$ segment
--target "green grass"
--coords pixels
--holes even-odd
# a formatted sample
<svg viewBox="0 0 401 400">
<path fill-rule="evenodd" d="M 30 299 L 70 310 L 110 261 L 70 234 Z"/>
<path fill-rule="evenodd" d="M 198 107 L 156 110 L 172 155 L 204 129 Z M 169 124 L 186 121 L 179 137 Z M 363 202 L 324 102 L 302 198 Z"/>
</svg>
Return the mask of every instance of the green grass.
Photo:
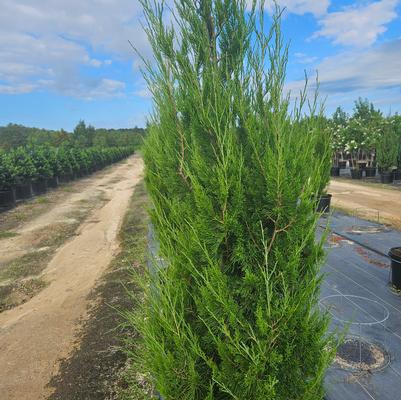
<svg viewBox="0 0 401 400">
<path fill-rule="evenodd" d="M 64 192 L 71 193 L 79 191 L 74 187 L 69 185 L 68 186 L 64 186 L 59 189 L 60 190 Z"/>
<path fill-rule="evenodd" d="M 133 300 L 129 309 L 130 313 L 141 307 L 141 300 L 143 296 L 142 289 L 136 282 L 136 276 L 140 276 L 143 269 L 147 268 L 146 264 L 147 244 L 147 234 L 149 221 L 148 210 L 150 203 L 143 181 L 136 186 L 129 208 L 125 216 L 120 233 L 121 252 L 117 258 L 113 261 L 113 267 L 118 269 L 122 268 L 133 272 L 132 278 L 127 287 L 130 295 Z M 154 398 L 152 395 L 153 390 L 149 379 L 143 374 L 144 368 L 143 369 L 141 358 L 136 356 L 130 358 L 122 380 L 124 384 L 118 391 L 117 400 L 146 400 Z M 129 322 L 126 325 L 128 332 L 125 332 L 125 351 L 132 356 L 134 353 L 138 355 L 142 352 L 142 341 L 133 327 Z"/>
<path fill-rule="evenodd" d="M 0 239 L 4 239 L 14 237 L 18 235 L 18 233 L 10 231 L 0 231 Z"/>
<path fill-rule="evenodd" d="M 42 251 L 34 251 L 27 254 L 12 261 L 0 270 L 0 282 L 10 280 L 14 281 L 25 277 L 37 275 L 43 270 L 47 263 L 50 253 L 49 249 Z"/>
<path fill-rule="evenodd" d="M 47 204 L 51 203 L 50 199 L 47 197 L 37 197 L 39 198 L 35 199 L 34 203 L 37 204 Z"/>
</svg>

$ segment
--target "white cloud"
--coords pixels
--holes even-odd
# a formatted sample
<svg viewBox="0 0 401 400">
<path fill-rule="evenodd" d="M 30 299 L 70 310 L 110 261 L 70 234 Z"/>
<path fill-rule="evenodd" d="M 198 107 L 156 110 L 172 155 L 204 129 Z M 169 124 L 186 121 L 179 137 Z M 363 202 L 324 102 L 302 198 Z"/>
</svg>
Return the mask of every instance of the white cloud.
<svg viewBox="0 0 401 400">
<path fill-rule="evenodd" d="M 96 74 L 97 78 L 89 79 L 79 72 L 79 66 L 101 69 L 112 64 L 111 59 L 101 60 L 95 53 L 106 54 L 115 59 L 126 60 L 136 57 L 128 43 L 129 39 L 142 52 L 149 55 L 149 46 L 145 35 L 139 22 L 141 7 L 138 0 L 71 0 L 67 1 L 61 0 L 3 0 L 0 15 L 0 90 L 4 93 L 17 93 L 50 88 L 64 94 L 92 98 L 97 95 L 102 96 L 121 95 L 122 85 L 114 83 L 119 81 L 109 79 L 107 69 Z M 86 95 L 84 88 L 89 91 Z"/>
<path fill-rule="evenodd" d="M 330 0 L 279 0 L 277 3 L 282 7 L 284 7 L 290 12 L 301 15 L 308 13 L 314 14 L 316 16 L 320 16 L 326 13 L 328 8 L 330 4 Z M 268 7 L 272 8 L 273 1 L 268 1 Z"/>
<path fill-rule="evenodd" d="M 399 86 L 401 90 L 401 38 L 367 50 L 342 53 L 324 60 L 318 67 L 320 77 L 322 82 L 322 86 L 327 92 L 336 91 L 344 91 L 366 89 L 387 88 Z"/>
<path fill-rule="evenodd" d="M 134 94 L 139 97 L 147 99 L 152 98 L 152 94 L 148 88 L 144 87 L 143 87 L 140 89 L 135 91 Z"/>
<path fill-rule="evenodd" d="M 28 84 L 7 85 L 0 84 L 0 94 L 12 94 L 10 95 L 29 93 L 36 89 L 37 87 L 36 85 Z"/>
<path fill-rule="evenodd" d="M 71 94 L 72 96 L 85 98 L 89 100 L 100 97 L 104 98 L 111 97 L 119 97 L 123 96 L 125 88 L 125 83 L 121 81 L 110 79 L 103 78 L 99 81 L 96 81 L 94 85 L 85 84 L 78 87 L 78 89 L 75 85 L 72 89 Z M 79 90 L 82 90 L 82 93 L 79 93 Z"/>
<path fill-rule="evenodd" d="M 71 0 L 67 2 L 63 0 L 14 0 L 2 0 L 2 12 L 0 17 L 1 29 L 7 32 L 34 32 L 37 36 L 48 35 L 60 35 L 86 43 L 96 49 L 120 55 L 131 56 L 132 52 L 128 44 L 128 38 L 132 41 L 141 49 L 147 48 L 147 42 L 139 22 L 138 18 L 141 13 L 141 7 L 138 0 Z"/>
<path fill-rule="evenodd" d="M 61 81 L 59 80 L 43 80 L 39 81 L 41 84 L 41 88 L 49 89 L 56 92 L 62 93 L 68 96 L 90 100 L 101 98 L 122 97 L 125 93 L 126 84 L 123 82 L 115 79 L 86 77 L 80 76 L 71 71 L 69 75 L 69 79 Z"/>
<path fill-rule="evenodd" d="M 103 63 L 101 60 L 95 59 L 91 59 L 88 61 L 88 65 L 89 65 L 96 68 L 100 67 L 104 64 Z"/>
<path fill-rule="evenodd" d="M 319 71 L 320 92 L 323 97 L 327 96 L 329 103 L 335 103 L 339 105 L 346 101 L 351 103 L 360 96 L 366 96 L 379 103 L 386 104 L 390 104 L 396 97 L 400 102 L 401 98 L 401 38 L 391 41 L 369 49 L 361 49 L 357 51 L 347 51 L 327 58 L 314 68 Z M 303 87 L 305 81 L 299 80 L 287 84 L 285 89 L 290 90 L 296 96 Z M 314 90 L 313 82 L 309 89 Z"/>
<path fill-rule="evenodd" d="M 320 16 L 326 13 L 328 8 L 330 4 L 330 0 L 277 0 L 276 2 L 281 8 L 285 8 L 288 12 L 300 15 L 310 13 L 316 16 Z M 274 11 L 275 3 L 273 0 L 265 0 L 265 8 L 271 13 Z M 252 5 L 252 0 L 248 0 L 248 9 L 250 9 Z"/>
<path fill-rule="evenodd" d="M 295 57 L 295 61 L 300 64 L 311 64 L 315 62 L 318 58 L 319 57 L 312 56 L 308 56 L 307 54 L 300 52 L 298 52 L 294 54 Z"/>
<path fill-rule="evenodd" d="M 338 44 L 365 47 L 372 45 L 376 40 L 378 36 L 386 31 L 386 25 L 397 17 L 396 7 L 400 0 L 381 0 L 366 5 L 366 3 L 346 8 L 341 11 L 329 13 L 322 17 L 318 22 L 321 27 L 312 37 L 326 37 L 332 39 L 334 43 Z"/>
</svg>

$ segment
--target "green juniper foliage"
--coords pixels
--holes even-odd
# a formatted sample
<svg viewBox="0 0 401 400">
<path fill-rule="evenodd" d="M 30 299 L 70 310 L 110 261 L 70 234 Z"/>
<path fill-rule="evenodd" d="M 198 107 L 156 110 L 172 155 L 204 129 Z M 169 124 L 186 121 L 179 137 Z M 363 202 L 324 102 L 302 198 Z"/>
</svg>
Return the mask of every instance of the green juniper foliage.
<svg viewBox="0 0 401 400">
<path fill-rule="evenodd" d="M 168 265 L 153 276 L 147 291 L 144 307 L 145 316 L 137 320 L 143 336 L 145 350 L 142 355 L 149 374 L 165 399 L 312 400 L 322 399 L 324 374 L 333 354 L 331 339 L 327 334 L 328 320 L 318 309 L 321 264 L 323 255 L 322 242 L 316 242 L 315 233 L 318 217 L 314 207 L 323 182 L 327 182 L 330 164 L 324 154 L 330 152 L 329 141 L 321 140 L 322 118 L 315 101 L 309 104 L 304 90 L 296 106 L 291 109 L 289 96 L 283 95 L 287 53 L 280 31 L 280 10 L 273 16 L 270 28 L 266 27 L 262 4 L 256 4 L 249 10 L 244 0 L 175 0 L 174 12 L 159 2 L 142 0 L 147 23 L 145 27 L 155 58 L 147 64 L 145 75 L 154 99 L 154 109 L 144 150 L 147 186 L 153 201 L 152 219 L 160 246 L 160 253 Z M 164 24 L 166 9 L 174 27 Z"/>
<path fill-rule="evenodd" d="M 398 137 L 396 131 L 392 125 L 386 123 L 384 131 L 377 143 L 377 159 L 379 167 L 382 168 L 382 172 L 389 172 L 396 167 L 397 163 L 398 147 Z"/>
</svg>

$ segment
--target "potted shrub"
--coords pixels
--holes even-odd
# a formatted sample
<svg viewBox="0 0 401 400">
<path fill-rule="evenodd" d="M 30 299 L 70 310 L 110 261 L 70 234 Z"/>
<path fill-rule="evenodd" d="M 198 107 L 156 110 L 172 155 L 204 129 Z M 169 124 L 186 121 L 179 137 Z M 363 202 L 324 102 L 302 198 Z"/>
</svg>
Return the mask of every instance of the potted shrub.
<svg viewBox="0 0 401 400">
<path fill-rule="evenodd" d="M 332 159 L 332 163 L 330 175 L 334 177 L 336 176 L 340 176 L 340 150 L 337 142 L 334 133 L 332 133 L 332 153 L 333 151 Z"/>
<path fill-rule="evenodd" d="M 349 157 L 350 163 L 350 171 L 352 179 L 362 179 L 362 171 L 359 162 L 362 150 L 361 148 L 362 136 L 361 121 L 355 118 L 351 118 L 348 122 L 347 126 L 345 127 L 344 134 L 346 138 L 345 150 Z"/>
<path fill-rule="evenodd" d="M 331 202 L 332 194 L 323 191 L 321 195 L 318 197 L 317 206 L 317 212 L 320 213 L 329 213 L 330 211 Z"/>
<path fill-rule="evenodd" d="M 377 161 L 381 171 L 380 176 L 382 183 L 392 183 L 393 179 L 393 170 L 395 167 L 397 159 L 398 146 L 397 145 L 397 137 L 394 132 L 390 129 L 386 129 L 381 136 L 378 142 L 377 151 Z"/>
<path fill-rule="evenodd" d="M 338 161 L 336 166 L 335 162 L 331 167 L 330 175 L 333 177 L 339 177 L 340 175 L 340 168 L 338 164 Z"/>
<path fill-rule="evenodd" d="M 172 19 L 180 26 L 180 31 L 164 26 L 163 8 L 152 1 L 143 0 L 148 36 L 154 52 L 154 62 L 148 63 L 148 82 L 154 96 L 154 110 L 144 151 L 147 187 L 153 202 L 152 219 L 160 246 L 160 255 L 167 267 L 147 276 L 142 306 L 135 309 L 144 313 L 132 318 L 143 341 L 143 352 L 139 355 L 156 388 L 165 399 L 251 399 L 322 400 L 324 393 L 324 371 L 331 362 L 335 347 L 327 332 L 329 319 L 318 307 L 324 239 L 317 243 L 315 236 L 319 216 L 316 212 L 316 197 L 330 173 L 330 148 L 320 150 L 328 159 L 315 156 L 320 145 L 323 114 L 316 104 L 311 105 L 312 115 L 305 117 L 302 108 L 289 115 L 289 97 L 283 93 L 287 52 L 281 37 L 279 16 L 275 15 L 270 33 L 265 31 L 263 7 L 248 8 L 245 1 L 180 1 Z"/>
<path fill-rule="evenodd" d="M 391 124 L 395 134 L 397 138 L 397 168 L 394 172 L 394 180 L 398 181 L 401 180 L 401 117 L 400 115 L 396 115 L 391 118 Z"/>
<path fill-rule="evenodd" d="M 58 186 L 59 182 L 59 177 L 61 174 L 61 164 L 59 159 L 57 155 L 57 150 L 53 147 L 49 146 L 45 146 L 43 149 L 50 166 L 51 175 L 47 178 L 47 186 L 51 188 L 55 188 Z"/>
<path fill-rule="evenodd" d="M 14 184 L 15 183 L 8 165 L 7 158 L 7 154 L 0 154 L 0 207 L 7 207 L 15 205 L 16 200 L 16 196 Z"/>
<path fill-rule="evenodd" d="M 358 158 L 357 159 L 358 150 L 358 146 L 355 140 L 351 139 L 347 145 L 347 151 L 349 152 L 350 156 L 350 170 L 351 178 L 354 179 L 361 179 L 362 177 L 362 171 L 359 167 Z"/>
<path fill-rule="evenodd" d="M 59 178 L 60 181 L 65 183 L 73 179 L 74 170 L 73 169 L 73 161 L 69 150 L 65 147 L 60 147 L 62 148 L 57 149 L 57 159 L 60 167 Z"/>
<path fill-rule="evenodd" d="M 32 161 L 34 165 L 35 169 L 35 175 L 33 178 L 32 183 L 33 191 L 35 195 L 39 195 L 45 193 L 47 190 L 47 179 L 53 176 L 50 161 L 44 147 L 38 147 L 34 147 L 28 148 L 28 152 L 30 153 Z"/>
<path fill-rule="evenodd" d="M 401 247 L 395 247 L 390 249 L 389 254 L 391 261 L 391 283 L 397 288 L 395 289 L 401 290 Z"/>
<path fill-rule="evenodd" d="M 27 199 L 33 196 L 32 181 L 36 175 L 36 169 L 34 164 L 30 153 L 26 149 L 22 147 L 17 148 L 12 150 L 7 153 L 7 161 L 9 170 L 12 178 L 15 183 L 16 197 L 17 200 Z"/>
<path fill-rule="evenodd" d="M 337 169 L 345 169 L 347 165 L 347 161 L 345 158 L 345 154 L 346 138 L 345 131 L 349 118 L 346 112 L 341 109 L 341 107 L 337 107 L 336 111 L 333 114 L 330 126 L 331 128 L 332 134 L 333 160 L 333 167 L 336 169 L 332 170 L 333 177 L 339 175 L 339 170 L 337 175 Z"/>
<path fill-rule="evenodd" d="M 371 178 L 376 176 L 376 169 L 375 154 L 373 151 L 370 155 L 370 160 L 367 167 L 365 169 L 365 175 L 367 178 Z"/>
<path fill-rule="evenodd" d="M 323 127 L 321 127 L 321 133 L 318 137 L 316 148 L 316 157 L 321 161 L 323 169 L 327 170 L 331 167 L 331 173 L 333 169 L 331 165 L 332 153 L 326 149 L 332 149 L 333 139 L 331 130 Z M 330 211 L 330 207 L 332 195 L 327 193 L 327 187 L 330 179 L 329 175 L 325 175 L 324 178 L 320 182 L 318 191 L 317 202 L 317 213 L 327 213 Z"/>
<path fill-rule="evenodd" d="M 384 120 L 381 116 L 380 111 L 374 111 L 373 106 L 371 108 L 373 115 L 370 119 L 367 120 L 368 128 L 365 132 L 365 139 L 367 150 L 367 161 L 368 163 L 365 169 L 365 176 L 368 178 L 372 178 L 376 176 L 376 153 L 377 143 L 381 135 L 383 127 Z"/>
<path fill-rule="evenodd" d="M 366 177 L 374 177 L 376 173 L 375 156 L 377 143 L 387 122 L 380 111 L 375 109 L 372 103 L 369 103 L 368 99 L 363 100 L 360 98 L 355 102 L 354 117 L 360 120 L 360 146 L 362 150 L 362 160 L 359 162 L 363 165 L 363 169 Z"/>
<path fill-rule="evenodd" d="M 78 155 L 79 150 L 75 148 L 72 148 L 68 149 L 68 154 L 71 165 L 72 171 L 72 179 L 75 179 L 80 177 L 81 166 L 80 164 L 79 153 Z"/>
<path fill-rule="evenodd" d="M 360 99 L 356 104 L 353 117 L 349 121 L 345 131 L 347 142 L 346 146 L 351 158 L 350 164 L 351 168 L 351 177 L 354 179 L 361 179 L 364 171 L 367 177 L 375 176 L 375 169 L 369 165 L 372 161 L 372 154 L 381 131 L 383 122 L 380 112 L 373 110 L 368 107 L 369 115 L 365 115 L 365 103 Z"/>
</svg>

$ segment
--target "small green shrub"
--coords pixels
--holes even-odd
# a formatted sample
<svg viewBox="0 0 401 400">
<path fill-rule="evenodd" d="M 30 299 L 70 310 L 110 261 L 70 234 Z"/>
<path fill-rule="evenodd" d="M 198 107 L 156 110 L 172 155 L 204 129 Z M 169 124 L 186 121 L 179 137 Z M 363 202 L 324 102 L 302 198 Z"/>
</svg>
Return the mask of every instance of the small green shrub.
<svg viewBox="0 0 401 400">
<path fill-rule="evenodd" d="M 34 180 L 40 180 L 48 178 L 53 176 L 53 172 L 51 162 L 50 164 L 49 154 L 45 151 L 45 147 L 41 146 L 36 147 L 31 147 L 27 148 L 35 168 L 35 173 Z"/>
<path fill-rule="evenodd" d="M 18 183 L 30 181 L 36 178 L 37 172 L 34 162 L 32 158 L 31 152 L 26 149 L 27 148 L 19 147 L 6 153 L 6 164 L 12 180 L 13 184 Z"/>
<path fill-rule="evenodd" d="M 5 154 L 0 154 L 0 190 L 7 190 L 15 184 L 14 178 L 11 171 L 7 155 Z"/>
<path fill-rule="evenodd" d="M 380 138 L 378 142 L 377 149 L 377 161 L 379 166 L 384 172 L 388 172 L 397 167 L 397 162 L 398 150 L 399 144 L 398 143 L 399 139 L 397 135 L 394 131 L 391 125 L 386 125 L 386 128 Z"/>
<path fill-rule="evenodd" d="M 247 10 L 245 1 L 207 0 L 200 1 L 182 0 L 176 2 L 175 29 L 164 24 L 163 5 L 143 0 L 148 37 L 153 49 L 154 59 L 147 64 L 146 77 L 155 102 L 144 150 L 147 186 L 154 205 L 151 215 L 160 245 L 160 253 L 168 265 L 150 276 L 142 314 L 137 316 L 137 326 L 142 334 L 145 351 L 140 354 L 155 385 L 165 399 L 312 400 L 322 399 L 324 373 L 333 355 L 333 345 L 327 333 L 328 317 L 318 309 L 321 264 L 323 255 L 322 242 L 316 242 L 315 233 L 318 217 L 315 211 L 316 197 L 328 181 L 331 153 L 329 140 L 322 140 L 322 112 L 313 101 L 305 114 L 306 89 L 294 109 L 283 91 L 287 53 L 280 31 L 280 11 L 274 16 L 269 31 L 265 25 L 264 5 Z"/>
</svg>

